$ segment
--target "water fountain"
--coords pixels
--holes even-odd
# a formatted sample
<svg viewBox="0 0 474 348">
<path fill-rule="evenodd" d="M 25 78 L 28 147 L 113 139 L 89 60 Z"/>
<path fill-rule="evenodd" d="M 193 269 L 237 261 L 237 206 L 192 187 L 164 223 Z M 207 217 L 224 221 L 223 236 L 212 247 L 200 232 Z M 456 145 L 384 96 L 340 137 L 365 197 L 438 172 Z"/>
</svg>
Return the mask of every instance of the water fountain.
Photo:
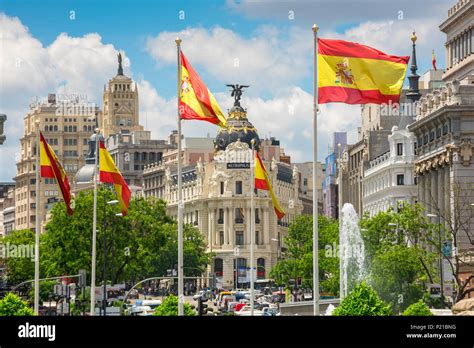
<svg viewBox="0 0 474 348">
<path fill-rule="evenodd" d="M 365 267 L 365 258 L 364 243 L 360 233 L 359 222 L 359 218 L 352 204 L 346 202 L 342 208 L 339 244 L 340 268 L 340 299 L 345 298 L 350 291 L 364 279 L 366 278 L 367 274 Z"/>
</svg>

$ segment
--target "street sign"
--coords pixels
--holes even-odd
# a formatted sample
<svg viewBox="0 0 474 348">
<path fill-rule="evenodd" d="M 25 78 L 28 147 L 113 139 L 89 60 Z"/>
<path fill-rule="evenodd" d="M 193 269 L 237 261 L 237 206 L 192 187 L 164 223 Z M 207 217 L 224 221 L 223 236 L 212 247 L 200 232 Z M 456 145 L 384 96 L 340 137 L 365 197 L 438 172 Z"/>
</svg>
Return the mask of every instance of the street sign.
<svg viewBox="0 0 474 348">
<path fill-rule="evenodd" d="M 230 162 L 232 163 L 227 163 L 227 169 L 249 169 L 250 167 L 250 163 L 242 162 Z"/>
</svg>

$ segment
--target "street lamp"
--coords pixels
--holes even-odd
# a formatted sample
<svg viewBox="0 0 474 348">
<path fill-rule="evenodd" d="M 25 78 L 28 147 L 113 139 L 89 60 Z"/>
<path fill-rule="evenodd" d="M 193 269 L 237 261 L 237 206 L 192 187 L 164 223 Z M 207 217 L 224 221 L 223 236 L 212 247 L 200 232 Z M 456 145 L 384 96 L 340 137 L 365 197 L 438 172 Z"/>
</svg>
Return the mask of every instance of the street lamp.
<svg viewBox="0 0 474 348">
<path fill-rule="evenodd" d="M 106 261 L 107 257 L 106 232 L 106 206 L 104 203 L 104 211 L 103 232 L 104 233 L 103 240 L 104 248 L 103 269 L 103 315 L 106 316 L 107 298 L 107 276 L 106 269 L 107 265 Z M 107 205 L 115 205 L 119 203 L 119 201 L 117 200 L 112 200 L 107 202 Z M 104 189 L 104 202 L 106 197 L 106 192 Z M 94 291 L 93 288 L 92 291 Z"/>
<path fill-rule="evenodd" d="M 441 218 L 439 212 L 437 213 L 439 214 L 435 214 L 429 213 L 428 212 L 427 217 L 433 218 L 437 218 L 438 220 L 438 225 L 439 245 L 439 263 L 440 273 L 441 297 L 443 304 L 444 302 L 444 284 L 443 263 L 443 258 L 441 240 Z"/>
</svg>

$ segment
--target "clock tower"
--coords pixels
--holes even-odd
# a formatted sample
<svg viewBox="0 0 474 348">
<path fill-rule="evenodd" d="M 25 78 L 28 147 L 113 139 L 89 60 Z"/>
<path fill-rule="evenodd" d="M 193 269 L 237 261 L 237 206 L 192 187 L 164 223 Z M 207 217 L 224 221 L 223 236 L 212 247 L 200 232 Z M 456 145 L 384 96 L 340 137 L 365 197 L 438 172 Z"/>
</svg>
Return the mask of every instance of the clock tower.
<svg viewBox="0 0 474 348">
<path fill-rule="evenodd" d="M 104 86 L 103 103 L 103 114 L 101 127 L 106 138 L 111 135 L 119 133 L 121 129 L 130 131 L 143 130 L 143 126 L 139 125 L 139 108 L 138 89 L 136 84 L 128 77 L 123 74 L 122 61 L 122 57 L 120 53 L 118 55 L 118 68 L 117 75 L 108 81 L 108 86 Z"/>
</svg>

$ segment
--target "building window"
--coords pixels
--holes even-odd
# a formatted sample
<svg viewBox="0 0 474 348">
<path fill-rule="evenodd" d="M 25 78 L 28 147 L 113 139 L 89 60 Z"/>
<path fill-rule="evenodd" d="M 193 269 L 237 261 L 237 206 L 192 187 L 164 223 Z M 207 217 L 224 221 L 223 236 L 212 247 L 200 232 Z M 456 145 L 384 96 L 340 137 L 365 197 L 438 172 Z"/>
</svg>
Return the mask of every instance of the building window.
<svg viewBox="0 0 474 348">
<path fill-rule="evenodd" d="M 256 245 L 260 245 L 261 244 L 260 242 L 260 238 L 259 231 L 255 231 L 255 243 Z"/>
<path fill-rule="evenodd" d="M 235 238 L 236 242 L 236 246 L 237 245 L 243 246 L 244 244 L 244 236 L 243 231 L 236 231 Z"/>
<path fill-rule="evenodd" d="M 404 185 L 404 174 L 398 174 L 397 177 L 397 185 L 402 186 L 400 185 Z"/>
<path fill-rule="evenodd" d="M 303 180 L 303 185 L 306 186 L 308 185 L 308 180 L 309 179 L 305 178 Z"/>
<path fill-rule="evenodd" d="M 219 241 L 220 245 L 223 245 L 224 243 L 224 233 L 225 232 L 221 231 L 219 233 Z"/>
<path fill-rule="evenodd" d="M 403 143 L 397 143 L 397 156 L 402 156 L 403 154 Z"/>
<path fill-rule="evenodd" d="M 242 181 L 236 181 L 236 194 L 242 194 Z"/>
<path fill-rule="evenodd" d="M 255 223 L 259 224 L 260 222 L 259 212 L 259 208 L 256 208 L 255 211 Z"/>
<path fill-rule="evenodd" d="M 244 222 L 244 217 L 243 208 L 236 208 L 235 211 L 235 223 L 239 224 Z"/>
<path fill-rule="evenodd" d="M 223 259 L 219 258 L 216 258 L 214 261 L 214 273 L 216 277 L 222 277 L 223 275 Z"/>
<path fill-rule="evenodd" d="M 430 142 L 434 140 L 435 136 L 435 132 L 433 131 L 431 131 L 430 134 Z"/>
<path fill-rule="evenodd" d="M 218 224 L 223 224 L 224 222 L 224 209 L 219 209 Z"/>
<path fill-rule="evenodd" d="M 266 274 L 265 273 L 265 259 L 263 258 L 258 258 L 257 261 L 257 279 L 265 279 Z"/>
<path fill-rule="evenodd" d="M 220 183 L 220 194 L 223 195 L 224 193 L 224 183 L 222 180 Z"/>
</svg>

